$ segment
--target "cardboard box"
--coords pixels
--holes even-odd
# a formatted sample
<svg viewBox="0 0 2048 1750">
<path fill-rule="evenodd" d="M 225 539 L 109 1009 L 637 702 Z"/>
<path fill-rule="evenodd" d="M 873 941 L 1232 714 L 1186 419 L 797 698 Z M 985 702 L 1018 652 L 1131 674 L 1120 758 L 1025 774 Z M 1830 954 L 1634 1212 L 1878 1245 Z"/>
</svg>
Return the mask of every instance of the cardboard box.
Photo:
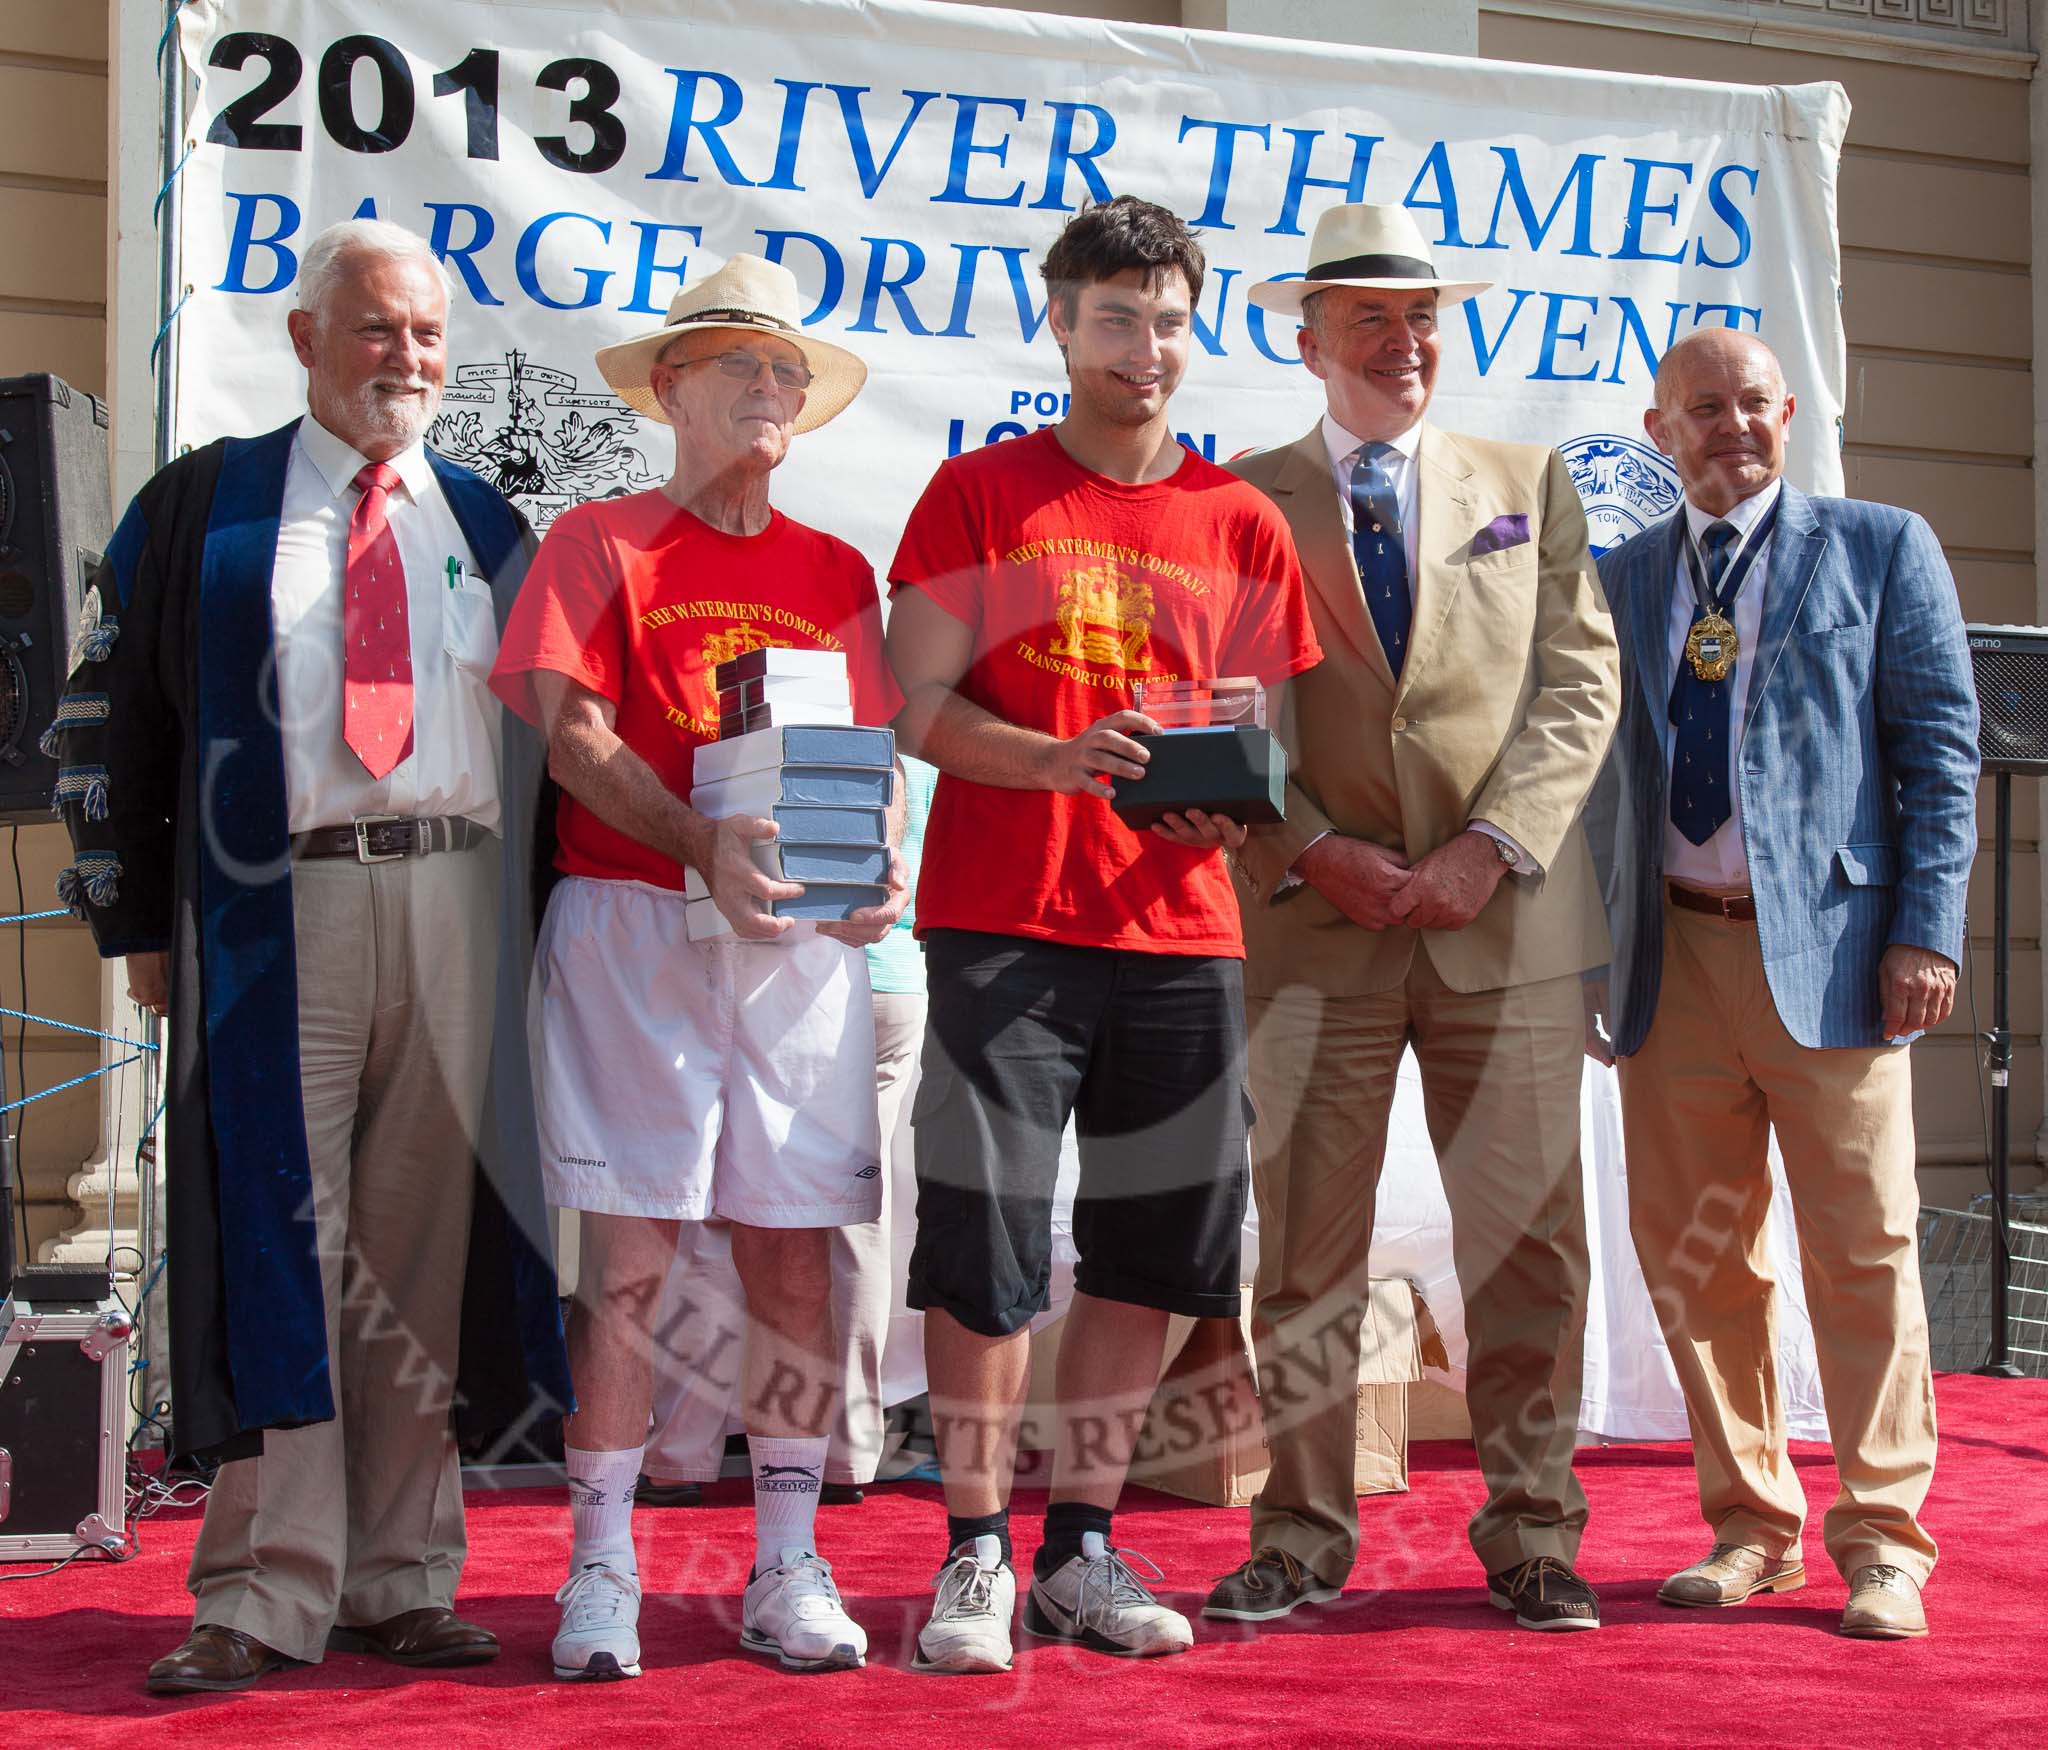
<svg viewBox="0 0 2048 1750">
<path fill-rule="evenodd" d="M 1190 1499 L 1218 1505 L 1246 1506 L 1257 1492 L 1269 1470 L 1268 1434 L 1259 1383 L 1271 1393 L 1285 1358 L 1269 1358 L 1254 1371 L 1250 1343 L 1251 1288 L 1247 1286 L 1240 1320 L 1200 1320 L 1161 1380 L 1140 1435 L 1131 1480 Z M 1429 1317 L 1419 1295 L 1404 1278 L 1372 1280 L 1362 1333 L 1360 1374 L 1354 1384 L 1356 1438 L 1354 1481 L 1359 1495 L 1407 1490 L 1408 1388 L 1422 1377 L 1423 1331 Z M 1292 1365 L 1309 1372 L 1314 1387 L 1315 1357 L 1300 1357 Z"/>
</svg>

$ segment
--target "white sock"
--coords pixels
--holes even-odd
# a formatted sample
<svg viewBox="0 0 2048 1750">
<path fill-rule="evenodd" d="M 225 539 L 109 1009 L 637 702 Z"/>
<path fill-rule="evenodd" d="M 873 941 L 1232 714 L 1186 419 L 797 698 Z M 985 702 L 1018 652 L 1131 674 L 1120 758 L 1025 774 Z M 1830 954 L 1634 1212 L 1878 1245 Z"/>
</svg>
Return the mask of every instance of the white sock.
<svg viewBox="0 0 2048 1750">
<path fill-rule="evenodd" d="M 567 1447 L 565 1451 L 573 1537 L 570 1565 L 572 1575 L 597 1562 L 637 1577 L 637 1564 L 631 1532 L 633 1496 L 642 1461 L 643 1448 L 611 1451 L 593 1451 Z"/>
<path fill-rule="evenodd" d="M 784 1564 L 786 1551 L 815 1552 L 814 1526 L 829 1438 L 777 1438 L 748 1434 L 748 1443 L 753 1470 L 757 1545 L 755 1563 L 756 1574 Z"/>
</svg>

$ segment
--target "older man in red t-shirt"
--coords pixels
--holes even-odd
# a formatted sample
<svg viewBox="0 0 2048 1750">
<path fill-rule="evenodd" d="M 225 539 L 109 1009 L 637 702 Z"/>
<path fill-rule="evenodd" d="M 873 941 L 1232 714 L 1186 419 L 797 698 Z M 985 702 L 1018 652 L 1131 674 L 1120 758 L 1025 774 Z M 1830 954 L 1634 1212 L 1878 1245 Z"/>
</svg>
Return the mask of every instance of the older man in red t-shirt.
<svg viewBox="0 0 2048 1750">
<path fill-rule="evenodd" d="M 557 884 L 536 947 L 531 1028 L 541 1151 L 551 1201 L 581 1211 L 580 1279 L 569 1344 L 579 1408 L 565 1423 L 573 1541 L 553 1659 L 557 1677 L 585 1681 L 638 1675 L 640 1590 L 629 1520 L 652 1405 L 651 1324 L 683 1220 L 724 1219 L 749 1310 L 743 1400 L 756 1481 L 756 1561 L 743 1604 L 741 1645 L 807 1671 L 861 1665 L 867 1646 L 814 1547 L 813 1524 L 839 1382 L 832 1364 L 829 1229 L 876 1219 L 880 1205 L 871 1000 L 862 945 L 886 935 L 907 901 L 897 865 L 888 902 L 797 940 L 767 904 L 803 890 L 765 875 L 750 850 L 777 830 L 768 819 L 710 819 L 688 806 L 695 749 L 717 737 L 716 664 L 763 644 L 844 651 L 859 722 L 885 725 L 901 701 L 882 658 L 879 600 L 870 568 L 853 549 L 770 508 L 769 479 L 795 435 L 831 419 L 859 390 L 866 370 L 851 354 L 801 333 L 796 282 L 782 266 L 741 255 L 677 294 L 663 328 L 598 354 L 607 381 L 630 405 L 676 428 L 675 472 L 661 489 L 566 511 L 543 542 L 508 626 L 493 683 L 509 705 L 547 728 L 550 768 L 561 785 Z M 701 876 L 733 936 L 692 942 L 686 926 L 685 869 Z M 899 776 L 890 837 L 902 828 Z"/>
<path fill-rule="evenodd" d="M 1044 261 L 1051 324 L 1069 367 L 1072 412 L 1057 428 L 948 461 L 925 489 L 894 560 L 889 651 L 907 700 L 898 733 L 942 772 L 926 836 L 917 928 L 927 950 L 930 1019 L 915 1121 L 920 1223 L 908 1294 L 927 1311 L 926 1354 L 949 1516 L 946 1563 L 915 1664 L 946 1672 L 1008 1669 L 1013 1597 L 1007 1507 L 1031 1316 L 1047 1304 L 1051 1209 L 1062 1127 L 1074 1118 L 1082 1157 L 1073 1231 L 1081 1258 L 1058 1371 L 1058 1442 L 1049 1508 L 1024 1620 L 1030 1632 L 1121 1654 L 1171 1654 L 1192 1645 L 1187 1619 L 1153 1599 L 1112 1543 L 1111 1517 L 1159 1366 L 1169 1314 L 1235 1317 L 1247 1169 L 1240 925 L 1221 851 L 1244 842 L 1242 825 L 1194 810 L 1140 834 L 1110 811 L 1116 781 L 1143 778 L 1150 719 L 1129 708 L 1133 682 L 1249 675 L 1273 684 L 1319 661 L 1291 536 L 1270 501 L 1174 441 L 1166 408 L 1187 363 L 1204 256 L 1185 224 L 1165 209 L 1125 196 L 1074 218 Z"/>
</svg>

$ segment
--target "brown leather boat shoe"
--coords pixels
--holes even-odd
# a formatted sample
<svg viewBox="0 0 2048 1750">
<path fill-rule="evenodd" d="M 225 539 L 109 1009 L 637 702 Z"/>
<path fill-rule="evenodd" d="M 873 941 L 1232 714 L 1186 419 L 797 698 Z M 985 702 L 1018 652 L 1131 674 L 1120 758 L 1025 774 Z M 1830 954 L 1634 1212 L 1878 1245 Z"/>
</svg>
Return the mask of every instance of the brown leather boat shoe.
<svg viewBox="0 0 2048 1750">
<path fill-rule="evenodd" d="M 370 1654 L 400 1665 L 433 1668 L 473 1665 L 495 1660 L 501 1648 L 493 1632 L 463 1620 L 446 1607 L 425 1607 L 405 1612 L 374 1625 L 336 1626 L 326 1639 L 329 1651 Z"/>
<path fill-rule="evenodd" d="M 174 1652 L 157 1660 L 147 1669 L 146 1686 L 151 1693 L 172 1694 L 232 1691 L 245 1688 L 273 1672 L 293 1668 L 299 1663 L 242 1631 L 219 1625 L 199 1625 Z"/>
</svg>

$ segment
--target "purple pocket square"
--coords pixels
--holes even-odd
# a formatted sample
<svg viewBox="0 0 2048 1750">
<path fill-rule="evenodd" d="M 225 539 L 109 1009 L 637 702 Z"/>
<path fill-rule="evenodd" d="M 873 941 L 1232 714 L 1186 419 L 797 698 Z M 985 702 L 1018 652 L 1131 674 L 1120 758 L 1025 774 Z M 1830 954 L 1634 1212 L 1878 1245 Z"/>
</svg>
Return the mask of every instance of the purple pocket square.
<svg viewBox="0 0 2048 1750">
<path fill-rule="evenodd" d="M 1504 514 L 1493 519 L 1475 534 L 1471 542 L 1471 556 L 1475 558 L 1527 543 L 1530 539 L 1528 513 L 1517 512 Z"/>
</svg>

